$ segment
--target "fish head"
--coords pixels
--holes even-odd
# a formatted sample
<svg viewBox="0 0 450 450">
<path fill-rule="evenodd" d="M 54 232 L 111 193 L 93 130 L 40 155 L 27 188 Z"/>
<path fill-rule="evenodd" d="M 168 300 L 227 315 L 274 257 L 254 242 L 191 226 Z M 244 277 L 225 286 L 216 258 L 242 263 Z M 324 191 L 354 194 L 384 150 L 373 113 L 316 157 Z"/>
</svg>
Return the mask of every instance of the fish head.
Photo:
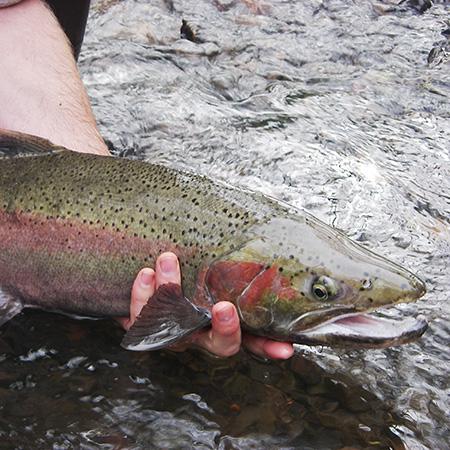
<svg viewBox="0 0 450 450">
<path fill-rule="evenodd" d="M 365 313 L 399 303 L 415 301 L 425 293 L 425 287 L 422 281 L 411 272 L 355 243 L 339 231 L 308 215 L 275 218 L 253 230 L 254 238 L 224 260 L 216 262 L 208 279 L 210 292 L 224 300 L 235 301 L 244 328 L 254 333 L 264 335 L 275 339 L 307 344 L 361 347 L 382 347 L 406 342 L 422 335 L 428 325 L 422 320 L 410 319 L 401 322 L 382 319 Z"/>
</svg>

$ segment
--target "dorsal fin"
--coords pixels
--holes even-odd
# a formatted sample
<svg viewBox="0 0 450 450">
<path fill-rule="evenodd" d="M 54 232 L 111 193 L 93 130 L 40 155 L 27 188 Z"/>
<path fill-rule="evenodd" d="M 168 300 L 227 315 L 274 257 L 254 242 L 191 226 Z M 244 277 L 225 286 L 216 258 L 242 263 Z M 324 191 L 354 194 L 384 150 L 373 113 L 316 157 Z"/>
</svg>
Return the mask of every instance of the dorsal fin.
<svg viewBox="0 0 450 450">
<path fill-rule="evenodd" d="M 63 147 L 54 145 L 46 139 L 28 134 L 14 131 L 0 129 L 0 158 L 7 158 L 37 156 L 59 153 L 68 150 Z"/>
</svg>

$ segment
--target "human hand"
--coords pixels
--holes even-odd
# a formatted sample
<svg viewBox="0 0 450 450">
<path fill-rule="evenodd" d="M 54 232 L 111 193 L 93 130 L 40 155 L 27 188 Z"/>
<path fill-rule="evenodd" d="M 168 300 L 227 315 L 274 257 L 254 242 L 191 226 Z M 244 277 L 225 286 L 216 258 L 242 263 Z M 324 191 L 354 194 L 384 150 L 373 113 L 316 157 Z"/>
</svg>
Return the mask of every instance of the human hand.
<svg viewBox="0 0 450 450">
<path fill-rule="evenodd" d="M 239 351 L 241 344 L 253 353 L 263 358 L 280 359 L 287 359 L 293 355 L 293 347 L 291 343 L 273 341 L 267 338 L 246 334 L 242 335 L 238 316 L 235 306 L 231 303 L 222 301 L 214 305 L 212 309 L 212 324 L 211 329 L 198 332 L 190 336 L 188 345 L 196 345 L 220 357 L 226 357 L 234 355 Z M 155 270 L 148 268 L 142 269 L 136 278 L 132 288 L 130 310 L 130 318 L 118 319 L 122 326 L 127 330 L 132 326 L 143 307 L 158 288 L 160 286 L 167 283 L 181 284 L 181 275 L 178 260 L 175 254 L 167 252 L 162 254 L 157 260 Z"/>
</svg>

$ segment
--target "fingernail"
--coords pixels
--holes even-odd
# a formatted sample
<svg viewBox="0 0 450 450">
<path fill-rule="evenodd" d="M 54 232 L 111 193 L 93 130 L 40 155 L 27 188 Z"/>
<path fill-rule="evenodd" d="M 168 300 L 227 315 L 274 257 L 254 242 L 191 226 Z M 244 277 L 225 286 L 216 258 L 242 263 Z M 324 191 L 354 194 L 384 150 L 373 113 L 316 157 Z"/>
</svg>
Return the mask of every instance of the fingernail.
<svg viewBox="0 0 450 450">
<path fill-rule="evenodd" d="M 280 352 L 280 359 L 286 359 L 290 358 L 293 354 L 294 353 L 292 347 L 293 346 L 287 345 L 281 349 Z"/>
<path fill-rule="evenodd" d="M 219 321 L 224 323 L 229 321 L 232 319 L 233 315 L 233 310 L 231 306 L 225 305 L 217 311 L 217 316 Z"/>
<path fill-rule="evenodd" d="M 175 257 L 170 256 L 166 256 L 161 259 L 160 258 L 159 264 L 162 271 L 164 273 L 168 275 L 175 273 L 177 270 L 177 261 Z"/>
<path fill-rule="evenodd" d="M 152 270 L 148 269 L 144 269 L 141 271 L 140 278 L 140 283 L 142 287 L 147 288 L 152 285 L 154 273 Z"/>
</svg>

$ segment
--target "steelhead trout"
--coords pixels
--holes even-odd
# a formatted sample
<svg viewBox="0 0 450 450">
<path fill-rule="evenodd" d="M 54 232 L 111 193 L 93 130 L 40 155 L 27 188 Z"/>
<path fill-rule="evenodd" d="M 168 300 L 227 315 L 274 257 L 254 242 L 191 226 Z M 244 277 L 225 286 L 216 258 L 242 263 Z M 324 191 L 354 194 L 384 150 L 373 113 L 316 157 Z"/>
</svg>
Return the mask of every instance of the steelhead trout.
<svg viewBox="0 0 450 450">
<path fill-rule="evenodd" d="M 410 318 L 397 322 L 366 313 L 374 309 L 416 300 L 425 293 L 424 284 L 412 273 L 354 243 L 341 233 L 307 214 L 258 193 L 234 188 L 205 177 L 139 161 L 77 153 L 54 145 L 43 139 L 3 130 L 0 138 L 0 324 L 11 318 L 25 306 L 86 316 L 128 316 L 131 286 L 138 271 L 145 266 L 153 266 L 159 253 L 172 250 L 179 257 L 183 276 L 182 288 L 172 284 L 162 286 L 150 300 L 133 326 L 124 337 L 122 345 L 131 350 L 151 350 L 167 346 L 210 324 L 210 309 L 215 302 L 225 300 L 235 303 L 244 329 L 269 338 L 303 344 L 354 347 L 383 347 L 407 342 L 421 335 L 427 327 L 425 320 Z"/>
</svg>

